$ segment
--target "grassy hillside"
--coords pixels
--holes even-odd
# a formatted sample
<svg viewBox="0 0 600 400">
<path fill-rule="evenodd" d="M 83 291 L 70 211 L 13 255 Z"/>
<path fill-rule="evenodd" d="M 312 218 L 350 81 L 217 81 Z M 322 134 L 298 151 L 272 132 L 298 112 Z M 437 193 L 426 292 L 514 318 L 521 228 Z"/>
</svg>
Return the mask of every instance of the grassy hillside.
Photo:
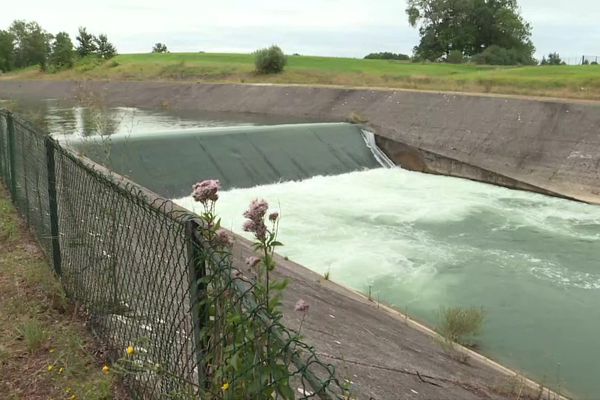
<svg viewBox="0 0 600 400">
<path fill-rule="evenodd" d="M 166 80 L 214 82 L 304 84 L 399 88 L 534 95 L 591 99 L 600 99 L 600 66 L 549 66 L 507 67 L 441 64 L 426 64 L 395 61 L 303 56 L 290 56 L 286 71 L 277 75 L 257 75 L 254 71 L 253 56 L 248 54 L 186 53 L 163 54 L 124 54 L 106 62 L 88 61 L 80 62 L 74 69 L 53 74 L 44 74 L 32 68 L 5 75 L 0 79 L 100 79 L 123 80 Z"/>
</svg>

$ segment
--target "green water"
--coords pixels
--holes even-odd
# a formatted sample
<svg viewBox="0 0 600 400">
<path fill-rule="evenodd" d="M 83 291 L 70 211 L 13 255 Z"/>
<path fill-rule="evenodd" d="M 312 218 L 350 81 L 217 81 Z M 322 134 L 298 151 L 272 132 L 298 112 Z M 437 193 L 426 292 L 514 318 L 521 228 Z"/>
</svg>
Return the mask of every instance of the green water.
<svg viewBox="0 0 600 400">
<path fill-rule="evenodd" d="M 598 337 L 600 330 L 600 207 L 589 205 L 457 179 L 410 172 L 399 169 L 378 169 L 330 177 L 317 177 L 301 182 L 292 182 L 223 192 L 218 209 L 225 226 L 241 233 L 242 212 L 252 198 L 263 197 L 282 211 L 280 239 L 285 243 L 282 254 L 320 273 L 330 271 L 331 279 L 365 292 L 372 286 L 373 296 L 435 326 L 440 306 L 482 306 L 486 312 L 485 329 L 480 341 L 482 353 L 551 387 L 576 394 L 582 398 L 597 398 L 600 393 L 600 349 Z M 195 207 L 190 198 L 178 200 L 186 207 Z"/>
</svg>

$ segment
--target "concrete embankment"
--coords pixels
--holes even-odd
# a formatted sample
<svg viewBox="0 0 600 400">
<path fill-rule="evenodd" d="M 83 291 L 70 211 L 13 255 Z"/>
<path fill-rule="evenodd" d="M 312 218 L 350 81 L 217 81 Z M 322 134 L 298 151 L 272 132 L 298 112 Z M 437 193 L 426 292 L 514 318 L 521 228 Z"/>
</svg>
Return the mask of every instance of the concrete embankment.
<svg viewBox="0 0 600 400">
<path fill-rule="evenodd" d="M 108 105 L 114 105 L 201 111 L 255 113 L 294 118 L 302 117 L 322 121 L 343 121 L 353 114 L 360 117 L 379 137 L 379 143 L 397 163 L 406 168 L 467 178 L 517 188 L 562 196 L 600 204 L 600 103 L 474 95 L 423 92 L 292 86 L 198 84 L 163 82 L 77 82 L 31 81 L 22 82 L 5 80 L 0 82 L 0 98 L 82 98 L 92 93 Z"/>
</svg>

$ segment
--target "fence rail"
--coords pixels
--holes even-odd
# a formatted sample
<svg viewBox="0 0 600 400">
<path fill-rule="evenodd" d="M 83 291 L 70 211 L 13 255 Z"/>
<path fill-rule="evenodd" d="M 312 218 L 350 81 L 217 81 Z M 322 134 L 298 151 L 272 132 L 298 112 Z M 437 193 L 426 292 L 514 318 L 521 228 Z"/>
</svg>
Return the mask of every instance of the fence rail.
<svg viewBox="0 0 600 400">
<path fill-rule="evenodd" d="M 75 153 L 9 111 L 0 110 L 0 176 L 9 188 L 12 199 L 39 241 L 69 297 L 86 306 L 89 312 L 93 331 L 107 347 L 113 360 L 118 360 L 127 346 L 134 344 L 137 350 L 135 362 L 123 379 L 134 398 L 146 399 L 171 398 L 234 399 L 295 398 L 346 399 L 348 394 L 336 378 L 333 366 L 320 361 L 311 347 L 302 341 L 298 335 L 281 324 L 280 319 L 257 304 L 253 289 L 256 281 L 233 272 L 236 268 L 233 258 L 215 253 L 197 234 L 202 221 L 196 216 L 138 185 Z M 244 355 L 261 332 L 283 350 L 275 356 L 277 365 L 282 365 L 286 373 L 276 378 L 270 377 L 260 383 L 253 393 L 249 388 L 244 396 L 223 389 L 222 383 L 246 382 L 259 365 L 243 370 L 221 367 L 235 365 L 234 359 Z M 222 323 L 234 310 L 242 313 L 236 317 L 253 324 Z M 293 395 L 273 389 L 284 378 L 294 390 Z"/>
</svg>

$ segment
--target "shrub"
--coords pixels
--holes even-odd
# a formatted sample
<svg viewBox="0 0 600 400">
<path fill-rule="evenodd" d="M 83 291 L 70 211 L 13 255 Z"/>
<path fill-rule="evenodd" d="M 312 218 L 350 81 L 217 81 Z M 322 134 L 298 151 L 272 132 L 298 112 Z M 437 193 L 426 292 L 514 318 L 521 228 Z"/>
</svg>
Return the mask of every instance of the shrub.
<svg viewBox="0 0 600 400">
<path fill-rule="evenodd" d="M 154 45 L 152 49 L 152 53 L 168 53 L 168 50 L 166 44 L 162 43 L 159 42 Z"/>
<path fill-rule="evenodd" d="M 279 47 L 274 45 L 269 48 L 262 49 L 255 51 L 255 65 L 257 73 L 266 74 L 279 73 L 283 71 L 284 68 L 287 63 L 287 58 Z"/>
<path fill-rule="evenodd" d="M 541 62 L 540 65 L 559 65 L 564 64 L 559 54 L 559 53 L 554 52 L 556 53 L 549 53 L 548 58 L 544 57 L 543 57 Z"/>
<path fill-rule="evenodd" d="M 485 317 L 484 312 L 482 308 L 465 308 L 455 307 L 453 308 L 442 308 L 440 311 L 440 322 L 437 328 L 438 333 L 444 337 L 447 341 L 461 344 L 467 346 L 474 346 L 474 340 L 481 332 Z"/>
<path fill-rule="evenodd" d="M 482 52 L 472 57 L 473 61 L 478 64 L 499 65 L 533 65 L 538 63 L 531 57 L 529 50 L 525 49 L 514 48 L 508 49 L 495 45 L 491 45 Z"/>
<path fill-rule="evenodd" d="M 464 61 L 464 56 L 461 50 L 451 50 L 448 54 L 446 58 L 446 62 L 453 64 L 462 64 Z"/>
<path fill-rule="evenodd" d="M 364 57 L 364 59 L 376 59 L 393 60 L 397 60 L 406 61 L 410 60 L 410 56 L 409 56 L 405 54 L 399 53 L 398 54 L 389 52 L 380 52 L 378 53 L 371 53 Z"/>
</svg>

